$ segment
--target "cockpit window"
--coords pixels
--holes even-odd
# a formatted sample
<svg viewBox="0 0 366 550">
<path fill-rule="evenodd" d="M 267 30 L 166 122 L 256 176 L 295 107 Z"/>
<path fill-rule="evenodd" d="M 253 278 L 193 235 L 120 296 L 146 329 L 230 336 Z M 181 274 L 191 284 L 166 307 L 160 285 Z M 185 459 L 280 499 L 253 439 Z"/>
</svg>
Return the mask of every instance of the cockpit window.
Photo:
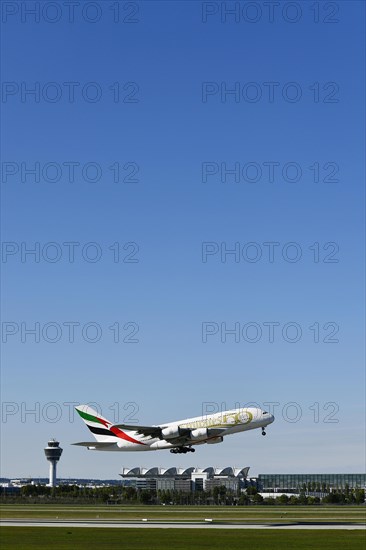
<svg viewBox="0 0 366 550">
<path fill-rule="evenodd" d="M 263 414 L 264 415 L 268 414 L 268 412 L 266 411 L 264 411 Z"/>
</svg>

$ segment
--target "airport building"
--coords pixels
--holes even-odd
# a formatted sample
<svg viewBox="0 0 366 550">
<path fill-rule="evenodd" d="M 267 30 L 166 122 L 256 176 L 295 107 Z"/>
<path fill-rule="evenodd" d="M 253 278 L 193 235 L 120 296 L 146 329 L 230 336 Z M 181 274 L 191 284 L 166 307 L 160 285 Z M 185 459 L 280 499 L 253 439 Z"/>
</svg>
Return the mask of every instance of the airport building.
<svg viewBox="0 0 366 550">
<path fill-rule="evenodd" d="M 366 488 L 366 474 L 260 474 L 256 477 L 248 477 L 249 467 L 241 468 L 226 467 L 222 468 L 207 467 L 203 468 L 178 468 L 174 467 L 166 469 L 157 467 L 149 468 L 133 467 L 135 468 L 123 468 L 120 474 L 123 479 L 122 483 L 140 489 L 163 490 L 186 492 L 211 491 L 216 487 L 225 487 L 230 491 L 237 492 L 245 489 L 250 486 L 254 486 L 263 495 L 298 494 L 302 492 L 308 494 L 319 493 L 323 494 L 337 490 L 361 488 Z"/>
<path fill-rule="evenodd" d="M 193 467 L 185 468 L 178 468 L 174 467 L 166 469 L 155 467 L 149 469 L 145 468 L 136 467 L 134 468 L 123 468 L 120 474 L 125 485 L 131 485 L 138 489 L 168 490 L 185 492 L 208 491 L 212 490 L 215 486 L 223 486 L 234 491 L 244 488 L 249 470 L 249 467 L 243 468 L 236 468 L 230 467 L 220 468 L 208 467 L 203 469 Z"/>
<path fill-rule="evenodd" d="M 362 489 L 366 487 L 366 474 L 259 474 L 256 480 L 256 484 L 258 491 L 265 493 L 298 493 L 302 491 L 306 492 L 315 491 L 327 492 L 335 490 L 344 490 L 347 486 L 351 489 L 360 488 Z"/>
</svg>

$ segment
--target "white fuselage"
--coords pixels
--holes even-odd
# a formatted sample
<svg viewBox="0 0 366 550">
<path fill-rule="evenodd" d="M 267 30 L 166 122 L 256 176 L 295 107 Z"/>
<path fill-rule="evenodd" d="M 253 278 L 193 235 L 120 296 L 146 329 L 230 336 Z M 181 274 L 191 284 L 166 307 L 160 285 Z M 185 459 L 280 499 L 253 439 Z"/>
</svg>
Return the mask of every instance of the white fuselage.
<svg viewBox="0 0 366 550">
<path fill-rule="evenodd" d="M 156 427 L 163 429 L 166 433 L 171 428 L 172 434 L 177 429 L 188 432 L 190 435 L 186 436 L 183 442 L 179 442 L 177 437 L 171 437 L 171 442 L 168 438 L 156 437 L 139 433 L 139 426 L 137 425 L 135 430 L 124 430 L 124 434 L 128 436 L 132 441 L 111 435 L 104 438 L 104 442 L 114 444 L 109 447 L 99 448 L 88 447 L 93 450 L 116 451 L 150 451 L 154 450 L 178 448 L 183 445 L 189 447 L 206 443 L 218 443 L 222 441 L 224 436 L 240 432 L 261 428 L 263 429 L 274 421 L 273 415 L 258 408 L 241 408 L 208 415 L 180 420 L 174 422 L 158 424 Z"/>
</svg>

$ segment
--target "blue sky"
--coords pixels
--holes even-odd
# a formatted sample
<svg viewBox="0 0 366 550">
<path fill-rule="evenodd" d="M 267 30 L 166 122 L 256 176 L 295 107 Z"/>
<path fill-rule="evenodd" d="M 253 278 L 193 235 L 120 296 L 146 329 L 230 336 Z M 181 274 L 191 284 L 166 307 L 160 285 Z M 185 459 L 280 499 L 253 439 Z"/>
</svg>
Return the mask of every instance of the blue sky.
<svg viewBox="0 0 366 550">
<path fill-rule="evenodd" d="M 133 418 L 145 424 L 200 415 L 206 402 L 226 405 L 276 403 L 276 421 L 263 439 L 259 432 L 228 438 L 223 445 L 197 449 L 194 464 L 252 466 L 252 472 L 356 472 L 364 470 L 363 412 L 364 408 L 364 187 L 364 5 L 360 2 L 337 2 L 338 13 L 331 13 L 325 2 L 319 2 L 319 23 L 308 2 L 296 3 L 296 14 L 281 3 L 270 23 L 265 2 L 255 2 L 258 20 L 241 1 L 239 14 L 225 18 L 225 2 L 120 2 L 120 22 L 113 22 L 112 1 L 98 2 L 98 12 L 76 10 L 73 24 L 61 1 L 57 13 L 44 2 L 37 22 L 20 1 L 3 3 L 2 185 L 3 203 L 2 398 L 2 476 L 46 476 L 47 466 L 41 450 L 49 437 L 58 437 L 64 450 L 58 473 L 64 477 L 116 477 L 121 466 L 189 465 L 193 457 L 173 457 L 169 454 L 93 454 L 69 444 L 90 437 L 83 424 L 69 417 L 70 403 L 97 402 L 106 417 Z M 204 243 L 212 243 L 216 253 L 203 258 Z M 218 330 L 204 341 L 206 323 Z M 223 170 L 239 168 L 238 182 Z M 224 330 L 236 326 L 240 334 L 225 337 Z M 114 182 L 117 164 L 122 178 L 136 180 Z M 273 341 L 269 338 L 268 323 L 276 323 Z M 265 243 L 275 243 L 272 262 Z M 236 247 L 240 256 L 219 254 Z M 255 262 L 247 261 L 256 250 L 262 256 Z M 215 174 L 203 177 L 206 162 Z M 39 329 L 39 341 L 25 329 Z M 70 323 L 75 323 L 74 339 L 70 338 Z M 39 177 L 25 171 L 39 168 Z M 24 253 L 34 247 L 40 256 Z M 270 182 L 268 162 L 275 170 Z M 237 95 L 220 93 L 235 88 Z M 33 87 L 40 95 L 25 94 Z M 294 251 L 302 257 L 291 262 Z M 114 341 L 119 323 L 119 343 Z"/>
</svg>

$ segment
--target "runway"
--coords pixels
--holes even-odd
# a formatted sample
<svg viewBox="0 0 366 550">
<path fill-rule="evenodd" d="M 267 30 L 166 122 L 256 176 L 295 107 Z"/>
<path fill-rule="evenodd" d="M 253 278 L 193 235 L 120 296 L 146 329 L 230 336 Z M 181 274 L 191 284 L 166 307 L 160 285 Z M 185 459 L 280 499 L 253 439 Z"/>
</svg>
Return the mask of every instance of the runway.
<svg viewBox="0 0 366 550">
<path fill-rule="evenodd" d="M 0 521 L 0 526 L 9 527 L 39 527 L 94 528 L 122 528 L 163 529 L 223 529 L 255 529 L 296 530 L 365 530 L 366 524 L 351 523 L 317 522 L 312 523 L 308 522 L 290 523 L 225 523 L 205 521 L 201 522 L 163 522 L 149 521 L 131 522 L 95 521 L 61 520 L 57 521 L 51 520 L 43 520 L 5 519 Z"/>
</svg>

